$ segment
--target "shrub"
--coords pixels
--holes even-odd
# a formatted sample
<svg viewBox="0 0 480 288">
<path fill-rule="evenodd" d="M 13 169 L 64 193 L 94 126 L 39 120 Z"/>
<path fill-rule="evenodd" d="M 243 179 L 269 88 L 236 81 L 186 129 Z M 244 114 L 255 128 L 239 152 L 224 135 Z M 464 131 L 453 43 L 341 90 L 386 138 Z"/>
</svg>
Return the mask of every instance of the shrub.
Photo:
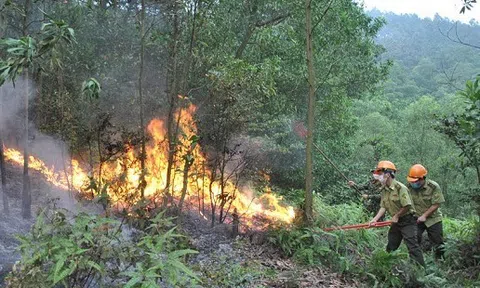
<svg viewBox="0 0 480 288">
<path fill-rule="evenodd" d="M 71 219 L 67 219 L 67 210 L 56 210 L 44 209 L 39 214 L 36 222 L 32 228 L 30 233 L 24 236 L 19 236 L 20 243 L 21 260 L 15 265 L 13 270 L 6 279 L 7 287 L 95 287 L 99 286 L 118 287 L 158 287 L 162 284 L 168 284 L 177 287 L 187 286 L 192 287 L 198 277 L 182 263 L 186 255 L 197 252 L 189 249 L 178 249 L 180 235 L 174 233 L 175 229 L 172 224 L 170 219 L 166 218 L 160 213 L 154 218 L 146 231 L 138 231 L 138 243 L 134 242 L 134 236 L 128 233 L 128 229 L 122 229 L 124 223 L 113 219 L 100 216 L 81 213 Z"/>
</svg>

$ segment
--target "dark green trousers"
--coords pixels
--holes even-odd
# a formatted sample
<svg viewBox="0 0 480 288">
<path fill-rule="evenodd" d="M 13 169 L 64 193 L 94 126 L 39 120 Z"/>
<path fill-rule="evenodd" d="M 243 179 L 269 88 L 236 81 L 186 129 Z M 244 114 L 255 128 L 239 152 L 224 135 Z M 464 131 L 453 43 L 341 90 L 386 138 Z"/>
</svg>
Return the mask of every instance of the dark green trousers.
<svg viewBox="0 0 480 288">
<path fill-rule="evenodd" d="M 432 244 L 434 248 L 435 254 L 436 259 L 443 258 L 444 252 L 443 228 L 442 222 L 441 221 L 429 227 L 426 226 L 425 223 L 419 223 L 417 226 L 417 233 L 418 243 L 421 244 L 422 240 L 422 236 L 425 230 L 426 230 L 430 241 Z"/>
<path fill-rule="evenodd" d="M 418 241 L 417 234 L 417 227 L 416 220 L 414 216 L 410 214 L 402 216 L 397 223 L 393 223 L 389 230 L 388 235 L 388 243 L 386 249 L 387 253 L 398 249 L 403 239 L 409 251 L 410 258 L 418 262 L 420 265 L 425 266 L 423 255 Z"/>
</svg>

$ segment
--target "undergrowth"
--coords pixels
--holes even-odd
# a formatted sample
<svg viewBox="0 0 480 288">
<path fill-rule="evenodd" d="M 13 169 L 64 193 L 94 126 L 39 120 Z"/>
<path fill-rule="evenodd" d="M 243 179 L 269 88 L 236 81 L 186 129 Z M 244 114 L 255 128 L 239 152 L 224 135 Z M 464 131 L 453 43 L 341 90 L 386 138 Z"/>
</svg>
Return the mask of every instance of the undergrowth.
<svg viewBox="0 0 480 288">
<path fill-rule="evenodd" d="M 188 255 L 198 252 L 184 247 L 181 235 L 177 234 L 171 218 L 167 218 L 161 213 L 149 221 L 148 227 L 144 230 L 133 230 L 125 227 L 123 222 L 110 218 L 82 213 L 69 219 L 67 210 L 45 208 L 39 214 L 36 221 L 29 234 L 17 237 L 21 243 L 19 247 L 21 254 L 21 260 L 17 262 L 6 280 L 7 287 L 34 287 L 38 288 L 49 287 L 128 287 L 195 287 L 199 279 L 185 264 L 185 260 Z"/>
<path fill-rule="evenodd" d="M 353 203 L 333 206 L 327 204 L 317 195 L 314 200 L 315 224 L 311 227 L 300 227 L 279 229 L 271 232 L 270 241 L 277 246 L 287 255 L 306 265 L 325 265 L 346 276 L 358 279 L 367 287 L 480 287 L 479 265 L 480 261 L 480 243 L 478 217 L 464 220 L 458 220 L 450 218 L 444 218 L 444 233 L 446 237 L 446 251 L 444 260 L 434 261 L 431 251 L 424 251 L 427 264 L 427 269 L 420 268 L 409 260 L 407 249 L 403 243 L 398 251 L 391 253 L 385 252 L 388 228 L 382 228 L 342 231 L 325 232 L 322 228 L 326 227 L 362 223 L 366 223 L 372 217 L 365 213 L 362 205 Z"/>
</svg>

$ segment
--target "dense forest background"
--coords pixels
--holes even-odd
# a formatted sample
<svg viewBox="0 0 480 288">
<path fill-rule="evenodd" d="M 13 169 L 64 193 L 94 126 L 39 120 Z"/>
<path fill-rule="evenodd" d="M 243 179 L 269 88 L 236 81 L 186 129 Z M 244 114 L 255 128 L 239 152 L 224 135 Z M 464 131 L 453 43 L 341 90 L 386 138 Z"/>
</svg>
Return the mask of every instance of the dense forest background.
<svg viewBox="0 0 480 288">
<path fill-rule="evenodd" d="M 185 287 L 204 282 L 213 287 L 249 287 L 261 279 L 275 277 L 273 272 L 256 266 L 227 264 L 199 267 L 185 260 L 195 253 L 169 229 L 182 222 L 171 222 L 149 214 L 158 199 L 162 209 L 175 206 L 175 215 L 193 205 L 213 227 L 235 219 L 232 206 L 243 190 L 272 206 L 262 195 L 282 195 L 283 205 L 292 205 L 299 219 L 305 206 L 305 138 L 300 128 L 307 122 L 308 98 L 304 1 L 283 0 L 210 1 L 84 0 L 1 1 L 1 86 L 0 147 L 14 148 L 42 159 L 66 175 L 68 189 L 80 199 L 98 202 L 108 217 L 116 201 L 128 204 L 135 228 L 143 231 L 140 238 L 127 239 L 124 246 L 105 241 L 118 234 L 101 234 L 103 225 L 114 225 L 110 231 L 120 231 L 124 221 L 110 222 L 83 215 L 67 225 L 47 212 L 36 225 L 49 229 L 33 229 L 31 238 L 23 239 L 22 264 L 10 275 L 9 286 L 14 287 L 45 281 L 45 286 L 61 283 L 66 287 L 92 287 L 104 280 L 119 286 L 129 283 L 130 287 L 163 287 L 164 283 Z M 316 74 L 313 143 L 324 152 L 347 178 L 365 184 L 378 160 L 390 160 L 399 168 L 398 179 L 403 183 L 410 165 L 421 163 L 429 170 L 428 177 L 439 183 L 447 202 L 442 207 L 449 236 L 449 260 L 435 264 L 421 276 L 407 269 L 391 276 L 392 268 L 405 263 L 406 251 L 390 254 L 383 253 L 385 235 L 372 230 L 351 234 L 327 234 L 318 227 L 366 222 L 371 216 L 354 190 L 348 187 L 344 178 L 315 149 L 313 159 L 314 225 L 282 228 L 272 225 L 268 239 L 287 256 L 305 265 L 327 266 L 354 282 L 345 285 L 362 284 L 398 287 L 426 283 L 427 287 L 478 285 L 478 228 L 480 165 L 478 137 L 478 76 L 480 64 L 480 26 L 475 22 L 460 24 L 438 16 L 433 19 L 363 10 L 362 4 L 345 0 L 325 0 L 307 4 L 312 13 L 313 65 Z M 24 169 L 23 188 L 7 183 L 5 165 L 1 160 L 4 215 L 21 199 L 22 217 L 29 219 L 31 206 L 42 207 L 41 192 L 29 183 L 28 169 Z M 165 155 L 164 181 L 152 191 L 152 162 L 160 166 L 149 153 L 157 148 Z M 76 184 L 74 158 L 88 175 L 87 181 Z M 124 185 L 132 165 L 139 168 L 135 187 Z M 129 255 L 115 262 L 128 271 L 123 274 L 112 268 L 112 259 L 125 252 Z M 171 255 L 171 262 L 161 268 L 155 255 Z M 73 233 L 92 222 L 90 234 Z M 191 192 L 187 183 L 196 183 L 198 191 Z M 36 250 L 57 243 L 58 249 Z M 22 271 L 36 271 L 23 280 Z M 212 189 L 213 183 L 219 184 L 219 194 Z M 188 207 L 183 201 L 195 196 Z M 68 235 L 89 238 L 81 241 Z M 151 132 L 162 131 L 161 138 Z M 138 255 L 151 255 L 142 260 Z"/>
</svg>

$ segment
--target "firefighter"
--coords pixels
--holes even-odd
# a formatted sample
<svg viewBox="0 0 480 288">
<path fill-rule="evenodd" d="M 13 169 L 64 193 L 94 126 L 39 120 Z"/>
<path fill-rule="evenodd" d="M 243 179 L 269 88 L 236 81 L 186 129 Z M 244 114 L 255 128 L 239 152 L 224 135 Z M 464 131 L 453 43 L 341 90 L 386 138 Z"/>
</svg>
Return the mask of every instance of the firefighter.
<svg viewBox="0 0 480 288">
<path fill-rule="evenodd" d="M 376 216 L 370 221 L 370 225 L 375 223 L 387 212 L 393 217 L 391 218 L 392 224 L 388 233 L 388 243 L 386 249 L 389 252 L 396 250 L 400 245 L 403 239 L 407 247 L 411 258 L 418 262 L 421 266 L 425 266 L 423 255 L 418 242 L 417 235 L 417 227 L 415 215 L 415 209 L 407 187 L 401 183 L 395 180 L 395 174 L 397 170 L 394 164 L 389 161 L 380 161 L 377 166 L 372 176 L 381 183 L 381 197 L 380 208 Z"/>
<path fill-rule="evenodd" d="M 425 167 L 420 164 L 415 164 L 410 169 L 407 178 L 409 191 L 416 210 L 417 216 L 418 243 L 421 244 L 424 231 L 427 231 L 428 237 L 434 248 L 436 259 L 443 258 L 444 252 L 443 230 L 442 219 L 442 214 L 439 207 L 445 200 L 439 185 L 435 181 L 425 178 L 428 172 Z"/>
</svg>

